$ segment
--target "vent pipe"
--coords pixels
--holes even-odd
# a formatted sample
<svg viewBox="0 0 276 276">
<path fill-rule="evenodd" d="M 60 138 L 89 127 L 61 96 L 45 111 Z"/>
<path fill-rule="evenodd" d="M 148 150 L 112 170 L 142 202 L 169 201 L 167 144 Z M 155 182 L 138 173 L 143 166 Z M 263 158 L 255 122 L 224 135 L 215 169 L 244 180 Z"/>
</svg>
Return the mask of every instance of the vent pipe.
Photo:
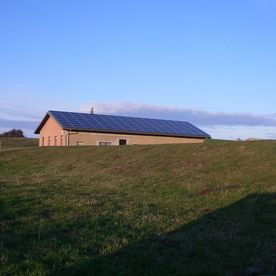
<svg viewBox="0 0 276 276">
<path fill-rule="evenodd" d="M 92 107 L 90 111 L 90 115 L 91 113 L 93 116 L 94 112 L 94 108 Z"/>
</svg>

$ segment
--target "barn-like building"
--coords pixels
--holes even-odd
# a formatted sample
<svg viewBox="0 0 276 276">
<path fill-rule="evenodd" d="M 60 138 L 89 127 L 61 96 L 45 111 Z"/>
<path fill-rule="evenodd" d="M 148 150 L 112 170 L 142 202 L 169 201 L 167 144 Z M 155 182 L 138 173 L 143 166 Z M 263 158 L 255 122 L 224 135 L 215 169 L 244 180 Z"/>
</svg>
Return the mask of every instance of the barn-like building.
<svg viewBox="0 0 276 276">
<path fill-rule="evenodd" d="M 57 111 L 48 111 L 36 130 L 34 134 L 39 134 L 39 146 L 69 146 L 92 145 L 97 145 L 101 146 L 108 145 L 163 144 L 192 143 L 201 143 L 206 139 L 211 138 L 208 134 L 188 122 L 168 120 L 128 117 L 123 116 L 105 115 Z"/>
</svg>

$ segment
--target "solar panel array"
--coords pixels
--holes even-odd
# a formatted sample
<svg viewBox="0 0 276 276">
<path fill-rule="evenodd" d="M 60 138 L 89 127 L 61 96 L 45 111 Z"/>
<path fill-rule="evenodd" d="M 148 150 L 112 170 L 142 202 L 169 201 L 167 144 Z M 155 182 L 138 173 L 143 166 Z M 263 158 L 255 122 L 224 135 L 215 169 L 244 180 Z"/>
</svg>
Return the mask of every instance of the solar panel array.
<svg viewBox="0 0 276 276">
<path fill-rule="evenodd" d="M 142 118 L 127 117 L 123 116 L 105 115 L 82 113 L 69 112 L 57 111 L 49 111 L 49 114 L 54 117 L 63 128 L 63 129 L 67 129 L 85 131 L 119 132 L 123 133 L 152 134 L 179 136 L 196 137 L 208 138 L 210 136 L 208 134 L 187 122 L 179 121 L 166 120 Z"/>
</svg>

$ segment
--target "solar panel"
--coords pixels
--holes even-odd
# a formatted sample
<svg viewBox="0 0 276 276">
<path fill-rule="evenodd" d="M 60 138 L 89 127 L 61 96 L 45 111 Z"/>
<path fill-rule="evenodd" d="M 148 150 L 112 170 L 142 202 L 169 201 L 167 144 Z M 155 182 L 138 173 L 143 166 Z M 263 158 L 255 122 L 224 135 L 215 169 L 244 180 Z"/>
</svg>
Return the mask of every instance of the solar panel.
<svg viewBox="0 0 276 276">
<path fill-rule="evenodd" d="M 176 136 L 197 137 L 206 138 L 210 137 L 208 134 L 188 122 L 167 120 L 155 119 L 142 118 L 107 115 L 81 113 L 57 111 L 49 111 L 48 113 L 55 118 L 56 121 L 65 129 L 85 131 L 92 131 L 115 132 L 139 134 L 150 134 L 161 135 Z"/>
</svg>

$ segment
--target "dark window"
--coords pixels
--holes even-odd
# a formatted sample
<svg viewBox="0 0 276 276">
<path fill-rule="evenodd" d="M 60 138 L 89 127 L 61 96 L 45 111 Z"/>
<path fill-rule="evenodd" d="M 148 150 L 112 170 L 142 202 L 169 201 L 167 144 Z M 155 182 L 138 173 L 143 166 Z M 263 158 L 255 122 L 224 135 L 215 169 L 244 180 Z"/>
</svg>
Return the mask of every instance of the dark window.
<svg viewBox="0 0 276 276">
<path fill-rule="evenodd" d="M 123 139 L 120 139 L 119 141 L 119 145 L 127 145 L 127 140 Z"/>
</svg>

